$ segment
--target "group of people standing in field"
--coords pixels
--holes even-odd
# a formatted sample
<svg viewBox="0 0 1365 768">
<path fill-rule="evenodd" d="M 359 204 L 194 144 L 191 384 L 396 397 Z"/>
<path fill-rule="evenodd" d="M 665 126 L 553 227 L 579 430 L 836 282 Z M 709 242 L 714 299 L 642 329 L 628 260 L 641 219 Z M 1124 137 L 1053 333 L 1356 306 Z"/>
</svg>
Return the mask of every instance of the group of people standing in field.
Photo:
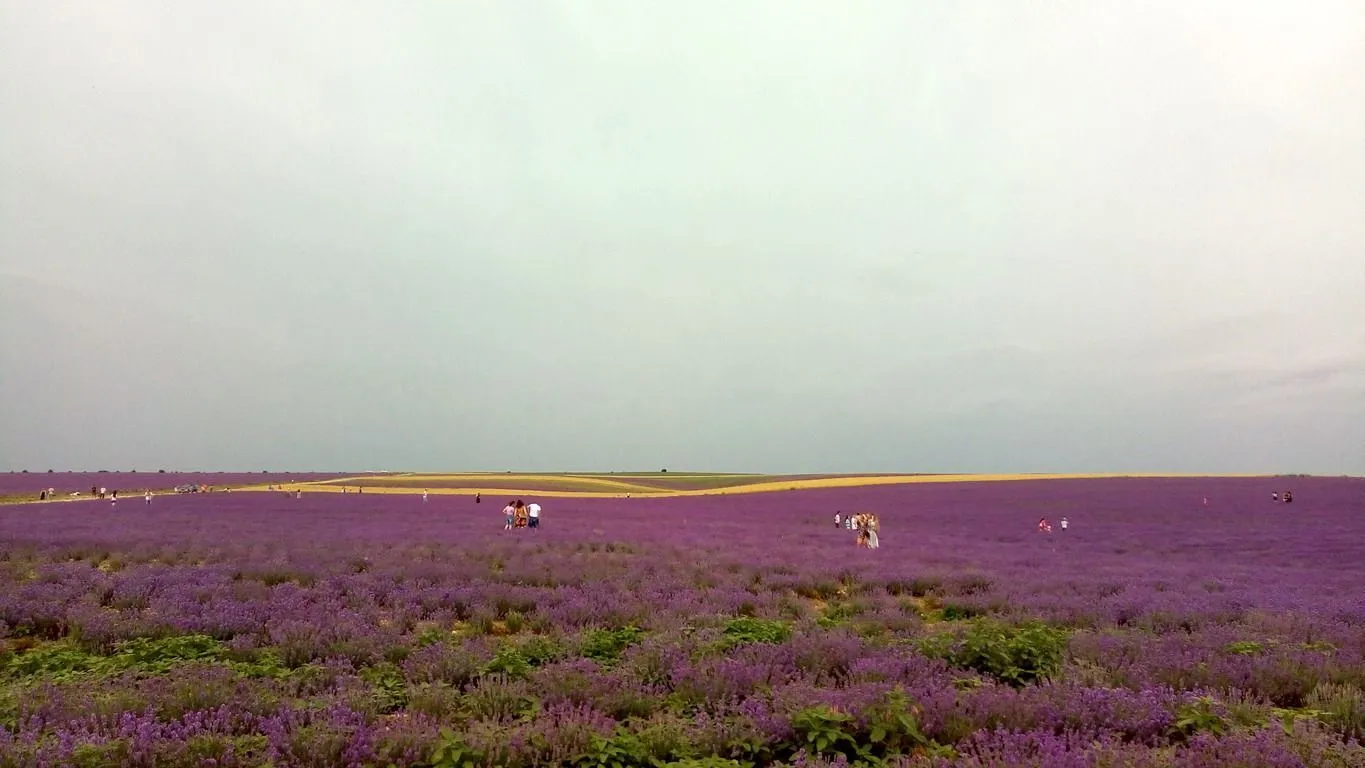
<svg viewBox="0 0 1365 768">
<path fill-rule="evenodd" d="M 835 516 L 836 528 L 857 531 L 856 544 L 859 548 L 879 549 L 879 530 L 880 526 L 879 517 L 872 513 L 858 513 L 845 516 L 836 511 Z"/>
<path fill-rule="evenodd" d="M 1287 490 L 1282 494 L 1272 492 L 1272 502 L 1277 503 L 1293 503 L 1293 497 L 1292 490 Z"/>
<path fill-rule="evenodd" d="M 1045 516 L 1038 521 L 1038 531 L 1042 533 L 1052 534 L 1052 526 Z M 1069 519 L 1063 516 L 1060 521 L 1060 529 L 1065 532 L 1069 527 Z"/>
<path fill-rule="evenodd" d="M 505 520 L 504 530 L 511 530 L 525 528 L 539 529 L 540 525 L 541 506 L 537 503 L 525 504 L 521 499 L 510 501 L 502 510 Z"/>
</svg>

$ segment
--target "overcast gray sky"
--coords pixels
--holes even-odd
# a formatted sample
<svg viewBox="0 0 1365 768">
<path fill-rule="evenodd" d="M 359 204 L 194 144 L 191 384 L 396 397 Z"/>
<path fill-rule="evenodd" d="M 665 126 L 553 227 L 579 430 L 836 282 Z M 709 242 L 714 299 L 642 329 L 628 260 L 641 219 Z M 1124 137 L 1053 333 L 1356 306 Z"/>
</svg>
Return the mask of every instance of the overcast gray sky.
<svg viewBox="0 0 1365 768">
<path fill-rule="evenodd" d="M 448 2 L 0 0 L 0 469 L 706 469 L 748 471 L 1288 471 L 1365 474 L 1365 4 L 1357 0 L 1049 0 L 1045 2 Z"/>
</svg>

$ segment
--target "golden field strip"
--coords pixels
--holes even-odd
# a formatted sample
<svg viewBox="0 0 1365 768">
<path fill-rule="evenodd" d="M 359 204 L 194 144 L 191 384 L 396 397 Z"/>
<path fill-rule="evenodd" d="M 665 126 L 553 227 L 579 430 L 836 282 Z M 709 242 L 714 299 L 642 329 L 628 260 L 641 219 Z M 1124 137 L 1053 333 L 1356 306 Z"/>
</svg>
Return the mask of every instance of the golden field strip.
<svg viewBox="0 0 1365 768">
<path fill-rule="evenodd" d="M 797 476 L 774 479 L 770 476 L 754 475 L 752 482 L 735 485 L 681 489 L 667 489 L 627 482 L 632 476 L 482 473 L 458 474 L 410 474 L 357 477 L 314 482 L 288 483 L 275 486 L 285 491 L 342 493 L 344 489 L 352 493 L 363 487 L 363 493 L 455 495 L 472 496 L 477 493 L 498 498 L 524 496 L 575 498 L 652 498 L 753 493 L 826 488 L 932 483 L 990 482 L 1043 480 L 1126 478 L 1231 477 L 1261 477 L 1257 474 L 1150 473 L 998 474 L 886 475 Z M 674 475 L 694 479 L 712 477 L 733 480 L 735 475 Z M 459 487 L 441 487 L 441 483 L 460 482 Z M 266 490 L 265 485 L 242 490 Z"/>
</svg>

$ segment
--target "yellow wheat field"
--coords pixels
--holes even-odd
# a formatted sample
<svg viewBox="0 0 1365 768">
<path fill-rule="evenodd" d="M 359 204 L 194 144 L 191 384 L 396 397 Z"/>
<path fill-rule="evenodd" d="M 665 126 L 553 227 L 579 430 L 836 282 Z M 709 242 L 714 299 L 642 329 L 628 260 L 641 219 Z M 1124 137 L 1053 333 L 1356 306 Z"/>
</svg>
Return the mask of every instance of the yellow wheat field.
<svg viewBox="0 0 1365 768">
<path fill-rule="evenodd" d="M 277 487 L 286 492 L 325 493 L 355 492 L 362 487 L 365 494 L 419 494 L 472 496 L 476 494 L 492 497 L 492 501 L 523 496 L 562 498 L 655 498 L 738 494 L 828 488 L 933 483 L 988 482 L 1077 479 L 1210 477 L 1214 475 L 1191 473 L 1086 473 L 1030 474 L 869 475 L 770 479 L 757 475 L 753 482 L 714 488 L 664 489 L 596 476 L 470 473 L 466 474 L 396 475 L 357 477 L 324 481 L 283 484 Z M 1258 477 L 1254 474 L 1221 474 L 1217 477 Z M 439 487 L 441 483 L 454 481 L 464 484 L 460 487 Z M 265 485 L 244 490 L 265 491 Z M 431 487 L 421 487 L 423 482 L 431 482 Z M 401 480 L 402 486 L 391 485 Z"/>
</svg>

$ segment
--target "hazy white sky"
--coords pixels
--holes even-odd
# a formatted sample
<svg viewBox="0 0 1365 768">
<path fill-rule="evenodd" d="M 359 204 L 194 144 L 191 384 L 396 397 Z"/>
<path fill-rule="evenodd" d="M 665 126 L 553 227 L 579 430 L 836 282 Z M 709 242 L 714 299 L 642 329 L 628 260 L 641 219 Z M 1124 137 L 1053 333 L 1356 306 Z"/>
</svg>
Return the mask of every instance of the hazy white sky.
<svg viewBox="0 0 1365 768">
<path fill-rule="evenodd" d="M 1293 471 L 1365 474 L 1365 2 L 1152 0 L 530 3 L 0 0 L 0 468 L 363 469 L 704 469 L 764 471 Z"/>
</svg>

